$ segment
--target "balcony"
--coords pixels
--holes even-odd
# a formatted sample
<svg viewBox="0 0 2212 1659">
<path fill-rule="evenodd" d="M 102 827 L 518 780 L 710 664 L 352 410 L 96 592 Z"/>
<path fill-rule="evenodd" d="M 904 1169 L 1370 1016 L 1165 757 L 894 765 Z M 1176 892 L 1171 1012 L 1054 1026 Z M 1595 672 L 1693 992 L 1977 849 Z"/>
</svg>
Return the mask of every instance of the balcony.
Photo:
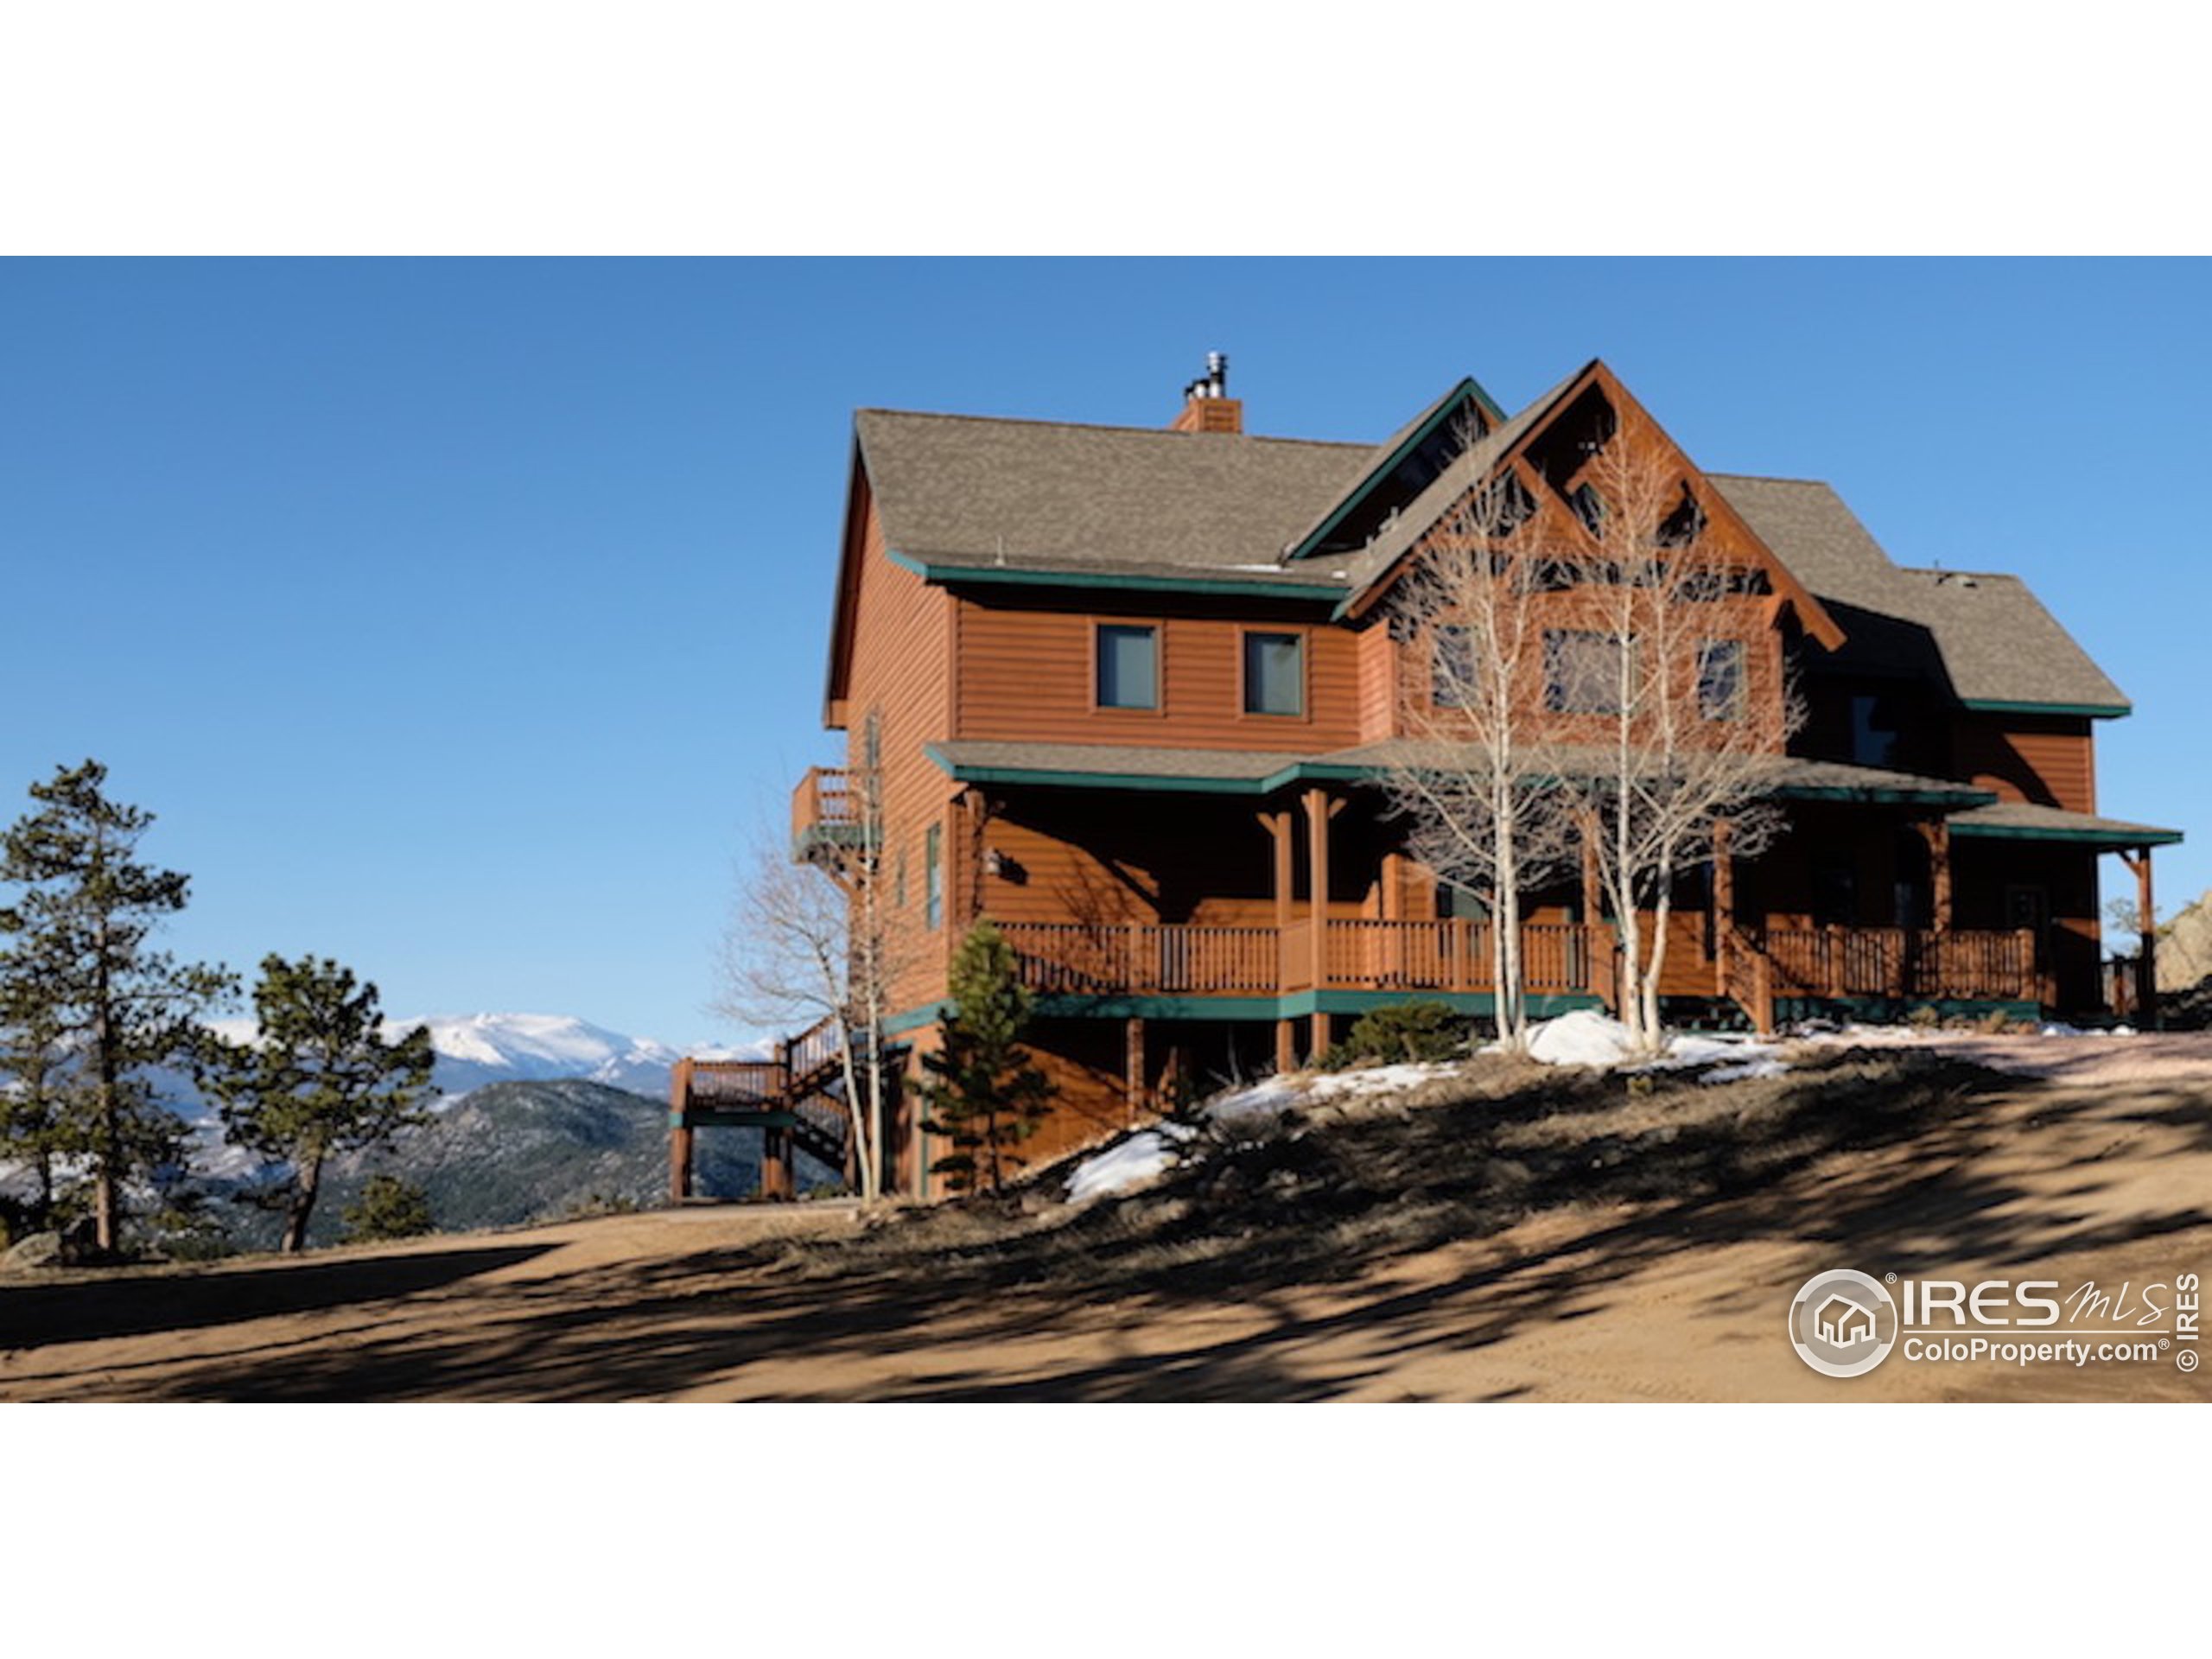
<svg viewBox="0 0 2212 1659">
<path fill-rule="evenodd" d="M 1469 920 L 1388 920 L 1330 917 L 1317 929 L 1310 918 L 1286 926 L 1001 922 L 999 930 L 1018 954 L 1024 984 L 1050 995 L 1276 996 L 1308 991 L 1487 993 L 1494 989 L 1490 925 Z M 1678 948 L 1670 953 L 1668 995 L 1732 995 L 1749 1007 L 1755 996 L 1770 1008 L 1772 999 L 2041 1001 L 2041 969 L 2032 931 L 1757 927 L 1729 929 L 1719 959 Z M 1524 988 L 1535 995 L 1611 995 L 1615 931 L 1608 925 L 1528 925 L 1522 934 Z"/>
<path fill-rule="evenodd" d="M 865 834 L 861 797 L 847 769 L 817 767 L 808 770 L 794 791 L 791 803 L 791 855 L 795 862 L 810 862 L 835 858 L 862 844 Z"/>
</svg>

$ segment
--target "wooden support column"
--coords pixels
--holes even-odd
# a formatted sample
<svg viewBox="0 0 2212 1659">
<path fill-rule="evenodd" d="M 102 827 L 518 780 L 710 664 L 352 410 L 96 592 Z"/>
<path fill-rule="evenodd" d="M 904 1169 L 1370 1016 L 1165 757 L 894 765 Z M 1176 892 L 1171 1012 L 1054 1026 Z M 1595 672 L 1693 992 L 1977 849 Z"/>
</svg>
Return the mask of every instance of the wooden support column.
<svg viewBox="0 0 2212 1659">
<path fill-rule="evenodd" d="M 1332 1014 L 1317 1010 L 1311 1020 L 1311 1059 L 1318 1064 L 1335 1041 L 1335 1020 Z"/>
<path fill-rule="evenodd" d="M 774 1200 L 789 1200 L 795 1197 L 795 1175 L 793 1166 L 791 1135 L 790 1129 L 771 1127 L 764 1129 L 760 1191 L 763 1198 Z"/>
<path fill-rule="evenodd" d="M 1126 1021 L 1125 1041 L 1125 1076 L 1124 1080 L 1125 1109 L 1128 1122 L 1133 1125 L 1143 1113 L 1146 1090 L 1145 1022 L 1141 1018 L 1131 1017 Z"/>
<path fill-rule="evenodd" d="M 1728 995 L 1730 963 L 1735 923 L 1734 869 L 1732 850 L 1732 824 L 1724 817 L 1714 821 L 1712 836 L 1712 893 L 1714 980 L 1715 995 Z"/>
<path fill-rule="evenodd" d="M 1938 935 L 1947 935 L 1952 931 L 1954 906 L 1950 830 L 1948 821 L 1939 821 L 1923 826 L 1923 834 L 1928 843 L 1930 868 L 1931 903 L 1931 927 Z"/>
<path fill-rule="evenodd" d="M 690 1198 L 693 1178 L 693 1130 L 684 1117 L 689 1103 L 694 1066 L 693 1059 L 683 1058 L 672 1068 L 670 1083 L 670 1105 L 671 1110 L 669 1198 L 671 1203 L 681 1203 Z"/>
<path fill-rule="evenodd" d="M 1327 964 L 1326 932 L 1330 885 L 1330 821 L 1344 808 L 1344 801 L 1332 799 L 1325 790 L 1315 788 L 1307 790 L 1303 797 L 1309 832 L 1309 913 L 1312 920 L 1311 937 L 1313 984 L 1317 991 L 1324 988 Z"/>
<path fill-rule="evenodd" d="M 2153 1030 L 2161 1029 L 2156 976 L 2155 910 L 2151 846 L 2143 846 L 2132 854 L 2123 851 L 2119 855 L 2123 863 L 2137 878 L 2139 944 L 2136 964 L 2136 1021 Z"/>
<path fill-rule="evenodd" d="M 671 1204 L 681 1204 L 689 1200 L 692 1193 L 694 1153 L 693 1141 L 694 1129 L 679 1120 L 672 1124 L 670 1133 L 670 1178 L 669 1198 Z"/>
<path fill-rule="evenodd" d="M 1288 1019 L 1279 1019 L 1275 1023 L 1275 1067 L 1278 1073 L 1287 1073 L 1297 1069 L 1294 1022 Z"/>
</svg>

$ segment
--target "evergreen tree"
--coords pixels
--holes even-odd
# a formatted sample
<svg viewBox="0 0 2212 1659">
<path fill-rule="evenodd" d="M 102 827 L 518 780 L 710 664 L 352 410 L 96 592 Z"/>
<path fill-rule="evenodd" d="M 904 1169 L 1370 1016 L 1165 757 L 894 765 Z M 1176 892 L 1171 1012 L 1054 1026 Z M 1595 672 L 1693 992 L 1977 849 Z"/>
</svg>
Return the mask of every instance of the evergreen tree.
<svg viewBox="0 0 2212 1659">
<path fill-rule="evenodd" d="M 341 1213 L 348 1243 L 404 1239 L 425 1235 L 435 1230 L 427 1194 L 423 1188 L 389 1173 L 370 1177 L 356 1202 L 345 1207 Z"/>
<path fill-rule="evenodd" d="M 210 1038 L 198 1060 L 200 1082 L 217 1104 L 229 1141 L 289 1166 L 282 1249 L 289 1253 L 302 1249 L 326 1162 L 335 1154 L 377 1146 L 423 1118 L 418 1105 L 428 1089 L 435 1058 L 429 1028 L 418 1026 L 393 1043 L 383 1039 L 378 988 L 334 961 L 307 957 L 292 963 L 273 953 L 264 960 L 252 996 L 259 1030 L 253 1043 L 237 1045 Z"/>
<path fill-rule="evenodd" d="M 0 975 L 0 1160 L 28 1165 L 35 1179 L 35 1190 L 29 1201 L 6 1201 L 16 1231 L 46 1231 L 56 1226 L 56 1154 L 62 1141 L 62 1117 L 68 1074 L 58 1020 L 31 984 L 8 975 Z"/>
<path fill-rule="evenodd" d="M 947 1138 L 954 1150 L 931 1166 L 958 1192 L 999 1191 L 1007 1169 L 1024 1161 L 1013 1150 L 1033 1134 L 1046 1113 L 1051 1084 L 1017 1042 L 1031 1013 L 1034 998 L 1019 982 L 1015 953 L 995 927 L 984 921 L 968 932 L 952 959 L 948 988 L 956 1009 L 944 1022 L 942 1048 L 923 1058 L 924 1129 Z"/>
<path fill-rule="evenodd" d="M 121 1188 L 134 1175 L 175 1162 L 181 1154 L 184 1126 L 156 1097 L 152 1071 L 190 1054 L 199 1040 L 200 1020 L 235 988 L 233 978 L 219 968 L 180 963 L 149 943 L 163 919 L 186 907 L 188 878 L 144 866 L 134 855 L 154 816 L 105 796 L 105 767 L 89 760 L 29 789 L 36 807 L 0 836 L 0 879 L 20 889 L 14 903 L 0 908 L 0 988 L 16 1053 L 42 1052 L 57 1061 L 44 1075 L 49 1117 L 37 1132 L 50 1160 L 83 1160 L 92 1167 L 96 1242 L 107 1253 L 119 1246 Z"/>
</svg>

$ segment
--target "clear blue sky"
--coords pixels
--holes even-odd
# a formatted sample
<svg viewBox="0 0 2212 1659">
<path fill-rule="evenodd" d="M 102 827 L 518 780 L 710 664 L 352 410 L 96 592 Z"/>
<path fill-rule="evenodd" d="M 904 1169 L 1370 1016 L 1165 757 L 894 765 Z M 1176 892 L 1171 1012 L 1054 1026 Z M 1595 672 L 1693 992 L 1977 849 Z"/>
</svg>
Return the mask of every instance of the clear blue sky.
<svg viewBox="0 0 2212 1659">
<path fill-rule="evenodd" d="M 724 1034 L 705 1011 L 734 851 L 754 821 L 779 821 L 798 771 L 836 752 L 818 725 L 824 639 L 853 408 L 866 404 L 1139 424 L 1165 423 L 1207 348 L 1225 348 L 1253 431 L 1348 440 L 1380 438 L 1465 372 L 1513 408 L 1591 356 L 1604 356 L 1702 465 L 1831 480 L 1899 561 L 2019 572 L 2137 702 L 2136 716 L 2099 728 L 2102 810 L 2191 830 L 2195 844 L 2160 855 L 2162 894 L 2176 903 L 2212 884 L 2212 790 L 2201 721 L 2212 646 L 2207 454 L 2212 270 L 2201 263 L 1395 262 L 54 262 L 0 264 L 0 537 L 10 604 L 0 669 L 0 816 L 57 763 L 98 756 L 118 794 L 161 815 L 147 851 L 195 879 L 174 946 L 247 969 L 267 950 L 334 954 L 379 982 L 394 1012 L 549 1011 L 683 1043 Z"/>
</svg>

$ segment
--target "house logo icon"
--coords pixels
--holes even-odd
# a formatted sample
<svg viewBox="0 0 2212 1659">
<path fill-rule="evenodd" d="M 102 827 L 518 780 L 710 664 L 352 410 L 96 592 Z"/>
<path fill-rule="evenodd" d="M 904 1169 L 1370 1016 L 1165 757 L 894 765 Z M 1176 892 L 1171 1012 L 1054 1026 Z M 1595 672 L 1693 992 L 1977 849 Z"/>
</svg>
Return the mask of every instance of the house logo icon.
<svg viewBox="0 0 2212 1659">
<path fill-rule="evenodd" d="M 1796 1292 L 1789 1313 L 1791 1344 L 1807 1364 L 1824 1376 L 1847 1379 L 1870 1372 L 1887 1357 L 1898 1337 L 1898 1310 L 1887 1288 L 1878 1280 L 1854 1269 L 1843 1268 L 1818 1274 Z"/>
</svg>

